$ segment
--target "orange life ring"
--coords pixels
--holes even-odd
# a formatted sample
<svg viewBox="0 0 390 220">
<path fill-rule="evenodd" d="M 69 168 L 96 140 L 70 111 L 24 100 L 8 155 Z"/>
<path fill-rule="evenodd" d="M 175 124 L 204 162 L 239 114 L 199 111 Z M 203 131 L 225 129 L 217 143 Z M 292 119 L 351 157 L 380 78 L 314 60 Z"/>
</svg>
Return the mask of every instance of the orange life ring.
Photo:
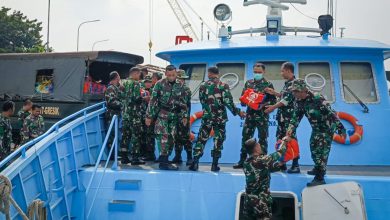
<svg viewBox="0 0 390 220">
<path fill-rule="evenodd" d="M 363 126 L 358 124 L 358 120 L 353 116 L 347 113 L 343 112 L 338 112 L 337 114 L 339 118 L 347 121 L 353 125 L 354 129 L 354 133 L 350 136 L 346 135 L 348 136 L 345 138 L 338 134 L 334 134 L 333 139 L 335 141 L 341 144 L 343 144 L 348 145 L 353 144 L 361 140 L 363 135 Z"/>
<path fill-rule="evenodd" d="M 192 125 L 197 119 L 201 119 L 203 116 L 203 111 L 199 111 L 199 112 L 194 113 L 196 114 L 191 115 L 190 120 L 190 126 L 192 126 Z M 190 132 L 190 140 L 193 141 L 195 140 L 195 134 L 192 132 Z M 210 137 L 214 136 L 214 132 L 215 131 L 211 130 L 210 135 Z"/>
</svg>

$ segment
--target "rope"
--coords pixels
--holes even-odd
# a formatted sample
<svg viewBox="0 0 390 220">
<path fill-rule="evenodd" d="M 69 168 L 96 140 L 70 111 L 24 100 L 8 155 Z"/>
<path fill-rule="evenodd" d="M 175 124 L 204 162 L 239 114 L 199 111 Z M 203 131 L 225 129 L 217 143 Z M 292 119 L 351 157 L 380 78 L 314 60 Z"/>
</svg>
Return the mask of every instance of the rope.
<svg viewBox="0 0 390 220">
<path fill-rule="evenodd" d="M 21 216 L 23 220 L 29 220 L 28 218 L 23 211 L 12 197 L 11 194 L 12 185 L 9 179 L 5 176 L 1 174 L 0 175 L 0 212 L 4 214 L 6 216 L 6 220 L 10 220 L 11 219 L 10 214 L 10 202 L 13 205 Z"/>
<path fill-rule="evenodd" d="M 16 202 L 11 195 L 12 185 L 11 181 L 5 176 L 1 174 L 0 175 L 0 212 L 4 214 L 6 216 L 6 220 L 11 220 L 10 211 L 10 204 L 12 204 L 15 208 L 23 220 L 46 220 L 46 210 L 44 206 L 44 202 L 40 200 L 35 200 L 29 205 L 28 210 L 29 217 L 26 216 L 26 215 Z"/>
<path fill-rule="evenodd" d="M 27 211 L 29 219 L 31 220 L 35 219 L 36 220 L 46 220 L 46 210 L 44 206 L 44 202 L 38 199 L 39 200 L 34 200 L 29 206 Z"/>
</svg>

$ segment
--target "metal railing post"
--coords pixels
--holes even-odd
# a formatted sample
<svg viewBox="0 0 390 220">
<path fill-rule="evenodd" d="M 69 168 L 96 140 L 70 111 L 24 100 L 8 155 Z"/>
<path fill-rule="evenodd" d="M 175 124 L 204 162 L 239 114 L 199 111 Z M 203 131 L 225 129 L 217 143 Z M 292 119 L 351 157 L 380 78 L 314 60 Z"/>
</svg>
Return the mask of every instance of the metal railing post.
<svg viewBox="0 0 390 220">
<path fill-rule="evenodd" d="M 112 120 L 110 124 L 105 138 L 101 149 L 95 164 L 93 173 L 92 174 L 91 178 L 86 188 L 86 195 L 88 195 L 91 185 L 96 173 L 100 163 L 102 157 L 105 149 L 107 145 L 110 134 L 117 118 L 117 117 L 118 116 L 114 115 Z M 108 161 L 110 157 L 110 155 L 109 154 L 108 157 Z M 113 147 L 114 146 L 110 147 L 113 148 Z"/>
<path fill-rule="evenodd" d="M 115 132 L 114 144 L 114 148 L 115 146 L 114 151 L 115 151 L 114 154 L 114 162 L 112 166 L 112 170 L 117 170 L 118 168 L 118 138 L 119 140 L 118 135 L 118 126 L 119 116 L 117 116 L 115 120 L 115 127 L 114 134 Z"/>
</svg>

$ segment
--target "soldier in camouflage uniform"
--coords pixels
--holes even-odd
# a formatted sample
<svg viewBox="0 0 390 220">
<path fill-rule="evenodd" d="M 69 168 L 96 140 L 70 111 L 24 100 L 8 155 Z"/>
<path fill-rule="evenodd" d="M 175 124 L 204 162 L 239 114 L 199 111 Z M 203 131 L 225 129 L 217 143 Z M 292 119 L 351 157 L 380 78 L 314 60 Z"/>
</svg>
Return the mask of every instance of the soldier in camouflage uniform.
<svg viewBox="0 0 390 220">
<path fill-rule="evenodd" d="M 294 111 L 294 102 L 295 98 L 292 93 L 291 88 L 292 83 L 295 79 L 294 74 L 294 66 L 291 62 L 287 62 L 282 65 L 281 69 L 281 73 L 282 77 L 286 80 L 285 84 L 280 93 L 278 93 L 272 89 L 267 89 L 267 93 L 273 94 L 279 98 L 279 102 L 274 105 L 269 106 L 265 111 L 266 114 L 270 113 L 276 109 L 278 109 L 276 119 L 278 123 L 276 135 L 276 139 L 280 140 L 286 135 L 288 127 L 293 115 Z M 299 157 L 293 160 L 291 168 L 286 171 L 289 173 L 300 173 L 299 162 L 298 164 Z M 299 122 L 300 121 L 304 115 L 300 114 L 296 116 Z M 291 135 L 292 138 L 297 139 L 295 130 Z M 284 163 L 280 168 L 283 170 L 288 169 Z"/>
<path fill-rule="evenodd" d="M 146 115 L 145 124 L 149 126 L 155 121 L 155 131 L 157 142 L 160 151 L 160 155 L 159 162 L 160 160 L 159 168 L 165 170 L 177 170 L 178 168 L 168 162 L 169 153 L 172 151 L 176 135 L 178 120 L 182 119 L 180 123 L 187 124 L 187 118 L 188 112 L 187 103 L 184 103 L 182 98 L 183 94 L 183 84 L 176 78 L 177 76 L 176 68 L 172 65 L 168 65 L 166 68 L 166 78 L 158 81 L 154 87 L 153 91 Z"/>
<path fill-rule="evenodd" d="M 271 171 L 274 163 L 278 162 L 281 156 L 285 153 L 286 149 L 285 144 L 282 144 L 279 150 L 269 155 L 264 154 L 263 149 L 255 139 L 250 139 L 245 142 L 246 151 L 250 156 L 244 163 L 243 167 L 246 178 L 246 191 L 244 195 L 244 208 L 243 212 L 245 220 L 255 220 L 259 219 L 264 220 L 270 220 L 272 216 L 272 199 L 270 189 Z"/>
<path fill-rule="evenodd" d="M 148 71 L 147 67 L 143 67 L 139 70 L 141 71 L 140 80 L 144 80 L 147 75 L 148 75 Z"/>
<path fill-rule="evenodd" d="M 107 128 L 108 129 L 110 125 L 112 119 L 114 115 L 118 115 L 118 121 L 121 116 L 121 112 L 123 105 L 122 107 L 121 95 L 123 92 L 123 88 L 120 84 L 120 76 L 118 72 L 114 71 L 109 74 L 109 78 L 110 82 L 104 94 L 107 110 L 105 114 L 106 129 Z M 122 144 L 121 149 L 122 163 L 128 163 L 129 161 L 128 157 L 127 156 L 127 148 L 123 148 Z M 108 143 L 108 148 L 110 148 L 113 140 L 113 136 L 111 134 Z M 111 160 L 114 156 L 114 152 L 111 157 Z"/>
<path fill-rule="evenodd" d="M 143 121 L 144 117 L 143 110 L 143 97 L 140 91 L 144 89 L 144 84 L 140 81 L 141 72 L 139 68 L 134 67 L 130 69 L 130 73 L 129 79 L 123 82 L 124 91 L 122 95 L 124 107 L 123 114 L 123 127 L 122 127 L 124 134 L 131 133 L 131 138 L 127 135 L 123 135 L 123 143 L 125 143 L 127 149 L 130 139 L 132 144 L 131 151 L 131 165 L 141 165 L 146 163 L 140 159 L 140 155 L 142 140 L 143 133 L 144 131 L 143 127 L 144 123 Z"/>
<path fill-rule="evenodd" d="M 247 154 L 245 146 L 245 141 L 253 137 L 253 136 L 257 127 L 258 133 L 258 140 L 263 149 L 262 149 L 265 154 L 267 154 L 267 148 L 268 144 L 267 140 L 268 136 L 269 118 L 269 115 L 264 112 L 264 106 L 269 104 L 273 105 L 276 101 L 276 97 L 274 95 L 267 94 L 263 102 L 257 111 L 247 106 L 246 117 L 242 132 L 242 143 L 241 150 L 240 159 L 237 164 L 233 166 L 234 169 L 238 169 L 243 167 L 243 163 L 247 157 Z M 258 93 L 265 93 L 266 89 L 269 88 L 273 89 L 273 84 L 264 78 L 265 70 L 265 65 L 261 63 L 257 63 L 253 66 L 254 78 L 246 82 L 242 92 L 242 96 L 247 89 L 252 89 Z"/>
<path fill-rule="evenodd" d="M 26 99 L 23 104 L 23 107 L 19 110 L 17 114 L 18 120 L 18 124 L 20 128 L 20 141 L 19 139 L 18 144 L 22 143 L 21 142 L 21 138 L 22 136 L 21 132 L 23 125 L 24 121 L 30 114 L 33 103 L 30 99 Z"/>
<path fill-rule="evenodd" d="M 184 146 L 187 156 L 187 161 L 186 163 L 188 167 L 192 162 L 192 143 L 190 139 L 190 122 L 191 100 L 191 91 L 189 87 L 185 85 L 185 79 L 186 79 L 190 78 L 186 75 L 184 70 L 179 70 L 178 73 L 178 78 L 183 84 L 184 93 L 182 97 L 184 103 L 187 103 L 188 113 L 186 116 L 187 120 L 187 124 L 185 125 L 184 126 L 181 122 L 180 124 L 180 118 L 178 123 L 177 128 L 175 147 L 175 156 L 172 162 L 180 164 L 182 161 L 181 154 Z"/>
<path fill-rule="evenodd" d="M 199 91 L 199 97 L 202 107 L 204 113 L 202 119 L 197 142 L 194 148 L 194 154 L 193 162 L 189 168 L 190 170 L 197 171 L 198 169 L 199 158 L 203 155 L 204 148 L 212 129 L 213 129 L 215 134 L 214 139 L 214 147 L 211 153 L 213 160 L 211 170 L 217 172 L 221 169 L 218 166 L 218 161 L 221 156 L 221 152 L 223 148 L 223 143 L 226 137 L 225 132 L 226 122 L 228 121 L 226 107 L 231 111 L 234 116 L 238 115 L 242 118 L 245 117 L 245 113 L 235 106 L 232 95 L 230 92 L 229 85 L 222 82 L 218 79 L 219 71 L 217 67 L 210 67 L 208 70 L 208 81 L 201 83 Z"/>
<path fill-rule="evenodd" d="M 11 151 L 12 137 L 12 128 L 10 118 L 14 113 L 15 108 L 15 104 L 11 101 L 7 101 L 3 104 L 2 108 L 2 112 L 0 115 L 0 161 L 2 160 L 9 155 Z"/>
<path fill-rule="evenodd" d="M 155 153 L 155 143 L 154 126 L 146 126 L 145 121 L 147 108 L 150 101 L 150 96 L 153 90 L 152 77 L 148 75 L 144 77 L 144 84 L 145 88 L 144 88 L 147 93 L 143 100 L 142 104 L 143 126 L 143 132 L 142 143 L 141 154 L 142 154 L 145 161 L 154 161 L 156 160 Z"/>
<path fill-rule="evenodd" d="M 18 123 L 20 126 L 21 128 L 23 125 L 23 123 L 26 117 L 27 118 L 31 113 L 30 114 L 31 110 L 33 104 L 31 100 L 30 99 L 26 99 L 23 104 L 23 107 L 18 111 L 17 115 L 18 119 Z"/>
<path fill-rule="evenodd" d="M 307 186 L 313 186 L 325 184 L 324 176 L 326 172 L 326 168 L 333 138 L 335 131 L 342 136 L 346 136 L 346 131 L 339 119 L 336 113 L 326 101 L 321 94 L 314 94 L 308 90 L 307 86 L 304 80 L 300 79 L 297 79 L 293 81 L 291 89 L 296 100 L 294 104 L 295 106 L 295 110 L 288 129 L 287 134 L 290 138 L 295 131 L 299 123 L 299 115 L 304 113 L 312 127 L 312 132 L 310 140 L 310 148 L 313 161 L 315 165 L 312 172 L 315 176 L 312 182 L 307 184 Z"/>
<path fill-rule="evenodd" d="M 36 138 L 44 133 L 45 129 L 44 120 L 41 114 L 42 107 L 36 104 L 33 104 L 32 108 L 32 112 L 24 121 L 22 131 L 21 130 L 22 136 L 22 144 L 23 144 L 31 140 Z"/>
<path fill-rule="evenodd" d="M 163 73 L 159 72 L 154 72 L 152 75 L 152 89 L 158 81 L 162 79 L 163 75 Z"/>
</svg>

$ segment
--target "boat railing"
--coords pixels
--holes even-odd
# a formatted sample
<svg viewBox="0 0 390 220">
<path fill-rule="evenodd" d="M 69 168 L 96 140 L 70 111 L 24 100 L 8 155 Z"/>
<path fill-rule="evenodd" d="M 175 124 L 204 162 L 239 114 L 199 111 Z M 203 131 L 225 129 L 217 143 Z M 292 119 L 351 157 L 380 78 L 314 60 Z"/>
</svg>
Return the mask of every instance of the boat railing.
<svg viewBox="0 0 390 220">
<path fill-rule="evenodd" d="M 59 129 L 63 126 L 68 122 L 77 118 L 81 116 L 86 117 L 88 113 L 101 109 L 105 109 L 105 102 L 101 102 L 96 104 L 95 104 L 81 110 L 68 116 L 57 122 L 48 130 L 45 133 L 38 137 L 24 144 L 17 149 L 4 159 L 5 160 L 0 161 L 0 170 L 1 170 L 5 169 L 3 167 L 7 165 L 11 162 L 18 158 L 20 154 L 23 160 L 24 159 L 26 158 L 26 151 L 36 144 L 37 143 L 48 136 L 53 133 L 58 133 Z"/>
<path fill-rule="evenodd" d="M 107 158 L 106 163 L 105 161 L 103 172 L 100 178 L 98 185 L 96 189 L 92 200 L 86 216 L 86 220 L 87 218 L 88 220 L 96 200 L 97 195 L 102 183 L 108 165 L 113 151 L 114 149 L 114 155 L 115 155 L 113 164 L 112 165 L 112 169 L 115 170 L 118 168 L 118 141 L 119 137 L 118 132 L 118 116 L 114 115 L 111 122 L 109 127 L 98 157 L 95 164 L 92 174 L 87 186 L 85 194 L 87 198 L 91 188 L 91 185 L 97 172 L 98 168 L 99 167 L 107 144 L 109 140 L 112 135 L 111 134 L 113 128 L 114 126 L 114 136 Z"/>
</svg>

